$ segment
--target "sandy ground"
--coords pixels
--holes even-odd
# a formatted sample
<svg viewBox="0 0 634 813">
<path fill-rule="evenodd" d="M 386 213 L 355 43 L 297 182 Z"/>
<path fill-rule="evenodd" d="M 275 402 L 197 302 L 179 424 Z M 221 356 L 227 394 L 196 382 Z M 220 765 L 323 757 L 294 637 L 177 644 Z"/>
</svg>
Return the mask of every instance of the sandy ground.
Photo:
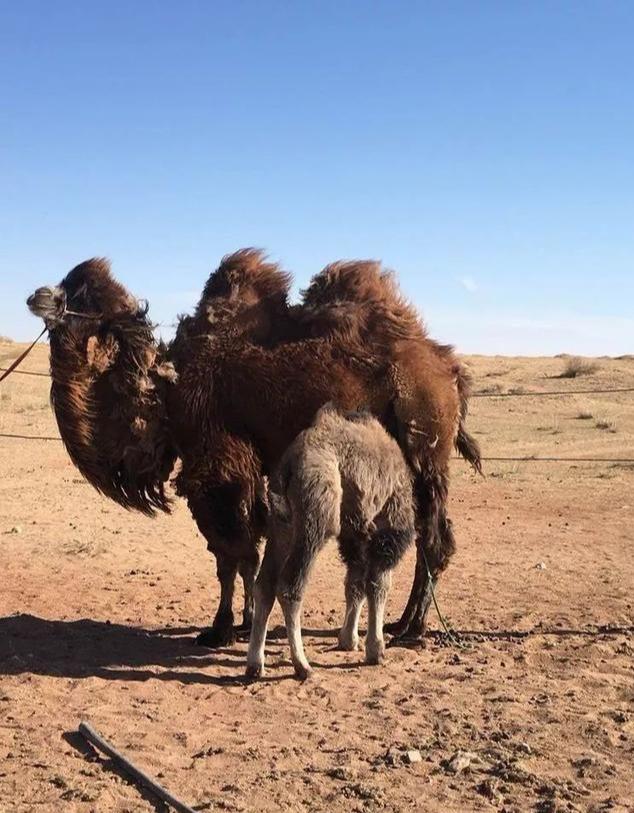
<svg viewBox="0 0 634 813">
<path fill-rule="evenodd" d="M 75 730 L 86 719 L 196 810 L 265 811 L 634 811 L 634 635 L 596 631 L 602 626 L 634 624 L 634 466 L 488 462 L 486 479 L 475 478 L 460 461 L 454 465 L 451 505 L 460 547 L 438 593 L 441 604 L 455 629 L 498 631 L 500 639 L 471 640 L 458 650 L 432 635 L 420 651 L 390 648 L 384 667 L 363 667 L 361 653 L 335 652 L 335 634 L 342 615 L 342 569 L 334 549 L 323 554 L 311 584 L 305 615 L 305 645 L 316 670 L 314 679 L 302 685 L 293 678 L 284 638 L 269 641 L 267 679 L 251 686 L 242 682 L 246 644 L 213 653 L 191 645 L 198 628 L 209 621 L 218 597 L 212 562 L 182 503 L 172 516 L 151 520 L 125 512 L 93 491 L 73 469 L 60 443 L 0 438 L 0 542 L 3 552 L 0 591 L 0 811 L 157 812 L 164 807 L 85 745 Z M 634 394 L 474 400 L 470 424 L 487 454 L 634 457 Z M 596 372 L 575 380 L 556 379 L 565 359 L 469 358 L 479 389 L 533 391 L 634 385 L 634 358 L 598 359 Z M 15 375 L 0 387 L 0 433 L 57 434 L 47 398 L 48 379 Z M 389 606 L 392 618 L 401 611 L 411 582 L 411 555 L 396 573 Z M 48 350 L 40 346 L 23 369 L 46 371 Z M 17 354 L 18 345 L 0 345 L 0 367 Z M 505 632 L 533 630 L 527 638 L 512 639 Z"/>
</svg>

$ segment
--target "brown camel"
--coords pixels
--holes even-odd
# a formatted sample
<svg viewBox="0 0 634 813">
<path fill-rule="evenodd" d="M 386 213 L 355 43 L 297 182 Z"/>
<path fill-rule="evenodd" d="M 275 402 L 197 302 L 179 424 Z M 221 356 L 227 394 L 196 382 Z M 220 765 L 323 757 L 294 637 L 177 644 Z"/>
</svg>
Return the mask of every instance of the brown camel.
<svg viewBox="0 0 634 813">
<path fill-rule="evenodd" d="M 403 300 L 391 275 L 372 262 L 340 263 L 328 267 L 313 279 L 299 306 L 288 306 L 290 278 L 252 249 L 227 256 L 209 279 L 193 316 L 182 318 L 169 349 L 155 343 L 145 309 L 111 276 L 106 260 L 90 260 L 74 268 L 58 287 L 39 289 L 27 302 L 32 311 L 44 318 L 51 336 L 52 399 L 61 434 L 74 462 L 94 487 L 126 507 L 152 513 L 155 508 L 169 510 L 163 487 L 178 456 L 182 465 L 176 481 L 177 492 L 185 497 L 210 550 L 216 555 L 222 598 L 211 628 L 198 637 L 207 646 L 222 646 L 234 640 L 232 603 L 235 578 L 239 571 L 245 584 L 244 626 L 251 624 L 252 589 L 268 514 L 265 479 L 293 439 L 311 423 L 320 406 L 329 401 L 344 410 L 369 409 L 397 439 L 414 473 L 418 535 L 416 572 L 410 598 L 400 622 L 391 629 L 408 638 L 421 635 L 431 597 L 426 565 L 436 579 L 446 566 L 456 546 L 446 510 L 449 460 L 453 446 L 478 469 L 479 450 L 464 428 L 469 380 L 451 348 L 430 341 L 414 309 Z"/>
</svg>

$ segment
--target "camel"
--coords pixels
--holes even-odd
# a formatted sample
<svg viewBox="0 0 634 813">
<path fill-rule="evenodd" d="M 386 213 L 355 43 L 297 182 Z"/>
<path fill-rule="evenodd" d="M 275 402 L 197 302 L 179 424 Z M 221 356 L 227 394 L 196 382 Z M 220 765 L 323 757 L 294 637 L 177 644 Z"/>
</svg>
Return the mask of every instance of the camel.
<svg viewBox="0 0 634 813">
<path fill-rule="evenodd" d="M 309 677 L 311 668 L 304 652 L 301 634 L 301 616 L 304 592 L 315 557 L 330 539 L 336 539 L 347 570 L 345 583 L 346 615 L 339 636 L 339 648 L 351 651 L 358 649 L 358 621 L 364 598 L 368 601 L 368 627 L 365 645 L 366 664 L 377 665 L 384 659 L 383 615 L 391 581 L 391 573 L 416 535 L 411 472 L 396 442 L 370 413 L 341 413 L 328 404 L 319 410 L 312 426 L 298 435 L 282 458 L 271 479 L 270 494 L 270 526 L 263 563 L 256 582 L 254 618 L 247 657 L 246 677 L 259 678 L 263 674 L 267 625 L 276 595 L 283 610 L 295 673 L 302 681 Z"/>
<path fill-rule="evenodd" d="M 394 279 L 375 262 L 334 263 L 315 276 L 298 305 L 288 305 L 290 277 L 256 250 L 246 249 L 225 258 L 209 278 L 193 315 L 182 318 L 169 348 L 155 341 L 146 308 L 111 276 L 109 262 L 94 258 L 75 267 L 58 286 L 40 288 L 27 301 L 32 312 L 44 318 L 50 337 L 53 406 L 61 434 L 73 462 L 95 488 L 123 506 L 149 514 L 171 508 L 164 488 L 177 457 L 182 465 L 175 482 L 216 560 L 222 596 L 211 627 L 200 634 L 197 642 L 212 648 L 229 644 L 235 639 L 233 596 L 236 577 L 239 572 L 246 588 L 242 627 L 249 628 L 253 610 L 253 585 L 265 536 L 268 511 L 265 480 L 295 437 L 310 426 L 318 410 L 329 400 L 342 410 L 368 409 L 397 440 L 413 473 L 417 512 L 417 562 L 409 600 L 401 618 L 389 631 L 408 640 L 422 635 L 431 598 L 428 568 L 435 581 L 446 567 L 456 545 L 446 510 L 449 460 L 454 447 L 479 470 L 479 449 L 465 428 L 470 380 L 451 348 L 431 341 L 414 309 L 402 298 Z"/>
</svg>

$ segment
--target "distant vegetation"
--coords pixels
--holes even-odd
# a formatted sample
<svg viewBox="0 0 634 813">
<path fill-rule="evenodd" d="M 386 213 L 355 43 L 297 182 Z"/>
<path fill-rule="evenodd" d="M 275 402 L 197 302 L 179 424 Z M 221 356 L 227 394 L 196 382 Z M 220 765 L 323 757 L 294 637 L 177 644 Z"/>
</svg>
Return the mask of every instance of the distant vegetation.
<svg viewBox="0 0 634 813">
<path fill-rule="evenodd" d="M 2 335 L 0 335 L 0 343 L 13 343 L 13 339 L 10 338 L 10 337 Z"/>
<path fill-rule="evenodd" d="M 567 359 L 565 368 L 559 377 L 562 378 L 574 378 L 585 375 L 589 375 L 598 370 L 599 366 L 596 362 L 587 360 L 576 356 L 574 356 Z"/>
<path fill-rule="evenodd" d="M 606 419 L 601 419 L 596 421 L 595 426 L 597 429 L 606 430 L 614 433 L 616 430 L 615 426 L 613 422 Z"/>
</svg>

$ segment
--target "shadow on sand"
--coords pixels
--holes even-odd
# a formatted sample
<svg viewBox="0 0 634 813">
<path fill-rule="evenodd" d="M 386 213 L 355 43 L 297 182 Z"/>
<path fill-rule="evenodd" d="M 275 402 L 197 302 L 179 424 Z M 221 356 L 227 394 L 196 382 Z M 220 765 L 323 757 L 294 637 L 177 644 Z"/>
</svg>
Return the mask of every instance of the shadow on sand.
<svg viewBox="0 0 634 813">
<path fill-rule="evenodd" d="M 152 630 L 86 619 L 70 621 L 60 620 L 49 620 L 26 614 L 19 614 L 0 619 L 0 675 L 30 674 L 72 678 L 100 677 L 105 679 L 140 680 L 154 679 L 217 685 L 234 685 L 243 682 L 241 675 L 244 664 L 244 653 L 225 649 L 212 651 L 195 646 L 191 633 L 199 630 L 190 627 Z M 211 666 L 235 668 L 235 675 L 215 676 L 201 672 L 202 668 Z"/>
</svg>

